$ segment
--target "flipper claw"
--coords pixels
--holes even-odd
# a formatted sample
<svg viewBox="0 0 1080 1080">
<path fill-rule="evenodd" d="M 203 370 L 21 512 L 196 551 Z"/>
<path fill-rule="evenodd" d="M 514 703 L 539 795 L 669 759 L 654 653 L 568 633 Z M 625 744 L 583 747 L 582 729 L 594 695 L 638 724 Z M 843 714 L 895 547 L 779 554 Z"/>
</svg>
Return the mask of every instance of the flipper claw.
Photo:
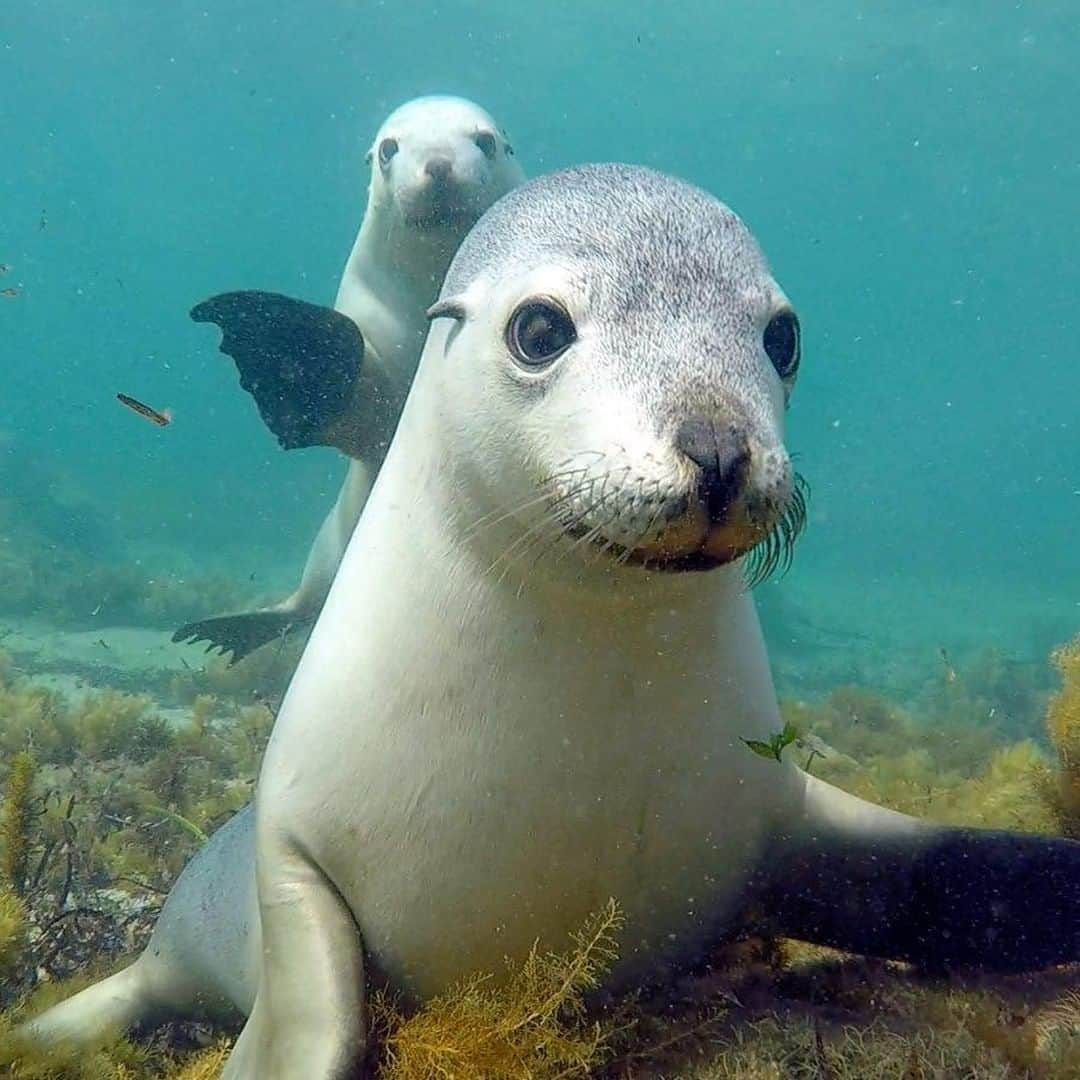
<svg viewBox="0 0 1080 1080">
<path fill-rule="evenodd" d="M 204 652 L 210 653 L 216 650 L 222 655 L 233 654 L 228 666 L 232 666 L 263 645 L 277 639 L 284 639 L 292 629 L 305 621 L 288 612 L 270 611 L 257 611 L 214 617 L 189 623 L 176 630 L 172 636 L 172 642 L 192 644 L 208 642 Z"/>
</svg>

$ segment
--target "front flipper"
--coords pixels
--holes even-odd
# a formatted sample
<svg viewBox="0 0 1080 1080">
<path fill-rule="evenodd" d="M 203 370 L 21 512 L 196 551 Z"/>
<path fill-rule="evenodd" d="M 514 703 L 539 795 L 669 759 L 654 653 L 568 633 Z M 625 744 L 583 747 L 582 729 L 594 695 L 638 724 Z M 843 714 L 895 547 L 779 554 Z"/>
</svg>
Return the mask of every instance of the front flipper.
<svg viewBox="0 0 1080 1080">
<path fill-rule="evenodd" d="M 222 293 L 195 306 L 189 314 L 194 321 L 216 323 L 224 332 L 219 350 L 233 359 L 239 372 L 241 386 L 252 395 L 267 426 L 286 450 L 317 445 L 337 445 L 330 432 L 350 408 L 364 358 L 364 341 L 358 327 L 346 314 L 272 292 L 250 290 Z"/>
<path fill-rule="evenodd" d="M 229 666 L 234 665 L 252 652 L 271 641 L 283 639 L 294 627 L 308 620 L 298 619 L 295 613 L 269 610 L 218 616 L 185 624 L 173 633 L 172 641 L 178 643 L 195 643 L 208 642 L 206 653 L 217 649 L 221 654 L 232 653 Z"/>
<path fill-rule="evenodd" d="M 273 828 L 257 826 L 259 919 L 263 941 L 255 1005 L 222 1073 L 222 1080 L 347 1080 L 358 1076 L 367 1046 L 363 942 L 352 912 L 325 873 L 277 822 Z"/>
<path fill-rule="evenodd" d="M 939 827 L 867 803 L 809 777 L 806 828 L 779 840 L 763 870 L 767 882 L 756 902 L 772 928 L 781 934 L 858 953 L 909 961 L 931 971 L 945 972 L 965 967 L 1009 973 L 1080 961 L 1080 843 L 1053 837 L 997 830 Z"/>
</svg>

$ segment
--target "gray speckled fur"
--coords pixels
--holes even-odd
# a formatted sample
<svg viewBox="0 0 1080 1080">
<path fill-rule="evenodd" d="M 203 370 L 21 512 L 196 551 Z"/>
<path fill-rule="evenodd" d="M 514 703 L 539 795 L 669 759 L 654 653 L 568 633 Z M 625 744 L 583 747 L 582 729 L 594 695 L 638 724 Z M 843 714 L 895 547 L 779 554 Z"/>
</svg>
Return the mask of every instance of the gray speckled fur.
<svg viewBox="0 0 1080 1080">
<path fill-rule="evenodd" d="M 706 192 L 690 184 L 643 167 L 615 164 L 579 166 L 532 180 L 500 199 L 471 231 L 452 262 L 442 289 L 443 298 L 464 294 L 473 280 L 498 278 L 523 265 L 548 259 L 581 270 L 592 318 L 589 325 L 600 334 L 627 393 L 646 396 L 659 431 L 671 424 L 688 396 L 715 385 L 715 354 L 724 350 L 726 379 L 751 384 L 755 393 L 739 393 L 739 404 L 769 396 L 764 381 L 770 376 L 760 363 L 761 333 L 769 318 L 786 302 L 755 239 L 737 215 Z M 688 341 L 694 343 L 700 359 L 699 379 L 679 361 L 677 394 L 663 373 L 674 355 L 685 358 Z M 630 363 L 620 341 L 630 335 L 635 339 L 635 363 Z M 732 355 L 733 342 L 745 345 L 742 359 Z"/>
</svg>

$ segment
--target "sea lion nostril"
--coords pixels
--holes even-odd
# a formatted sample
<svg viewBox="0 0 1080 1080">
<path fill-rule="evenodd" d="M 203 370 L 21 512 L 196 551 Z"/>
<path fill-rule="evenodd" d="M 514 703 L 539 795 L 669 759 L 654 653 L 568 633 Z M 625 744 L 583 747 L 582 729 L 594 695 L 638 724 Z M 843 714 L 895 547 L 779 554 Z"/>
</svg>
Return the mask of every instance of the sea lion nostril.
<svg viewBox="0 0 1080 1080">
<path fill-rule="evenodd" d="M 750 454 L 748 440 L 738 428 L 730 424 L 718 425 L 711 421 L 697 418 L 683 421 L 675 435 L 675 447 L 700 468 L 699 495 L 706 505 L 710 520 L 717 521 L 723 517 L 744 486 L 749 472 Z"/>
<path fill-rule="evenodd" d="M 442 156 L 430 158 L 425 164 L 425 171 L 434 181 L 446 181 L 449 177 L 451 173 L 453 164 L 449 157 Z"/>
</svg>

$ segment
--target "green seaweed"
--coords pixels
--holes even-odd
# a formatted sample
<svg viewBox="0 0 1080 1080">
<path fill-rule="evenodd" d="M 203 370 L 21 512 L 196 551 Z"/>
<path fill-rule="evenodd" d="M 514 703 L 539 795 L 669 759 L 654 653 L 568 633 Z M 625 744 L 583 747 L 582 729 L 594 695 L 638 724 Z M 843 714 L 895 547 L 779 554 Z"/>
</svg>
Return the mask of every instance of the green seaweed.
<svg viewBox="0 0 1080 1080">
<path fill-rule="evenodd" d="M 382 1047 L 381 1076 L 388 1080 L 424 1080 L 435 1077 L 465 1080 L 546 1080 L 586 1076 L 606 1058 L 615 1026 L 587 1016 L 583 995 L 594 989 L 617 957 L 616 937 L 624 921 L 613 899 L 574 935 L 570 949 L 562 953 L 543 952 L 535 945 L 522 964 L 510 967 L 507 980 L 495 984 L 488 975 L 480 974 L 433 1000 L 412 1016 L 404 1016 L 386 995 L 376 994 L 371 1009 L 376 1040 Z"/>
<path fill-rule="evenodd" d="M 28 921 L 26 907 L 21 897 L 5 881 L 0 884 L 0 983 L 6 984 L 11 978 L 17 976 L 19 965 L 23 962 L 28 941 Z"/>
<path fill-rule="evenodd" d="M 752 938 L 718 951 L 706 971 L 650 998 L 597 1005 L 587 991 L 615 953 L 593 952 L 585 970 L 574 967 L 580 940 L 564 955 L 537 954 L 502 981 L 478 976 L 412 1015 L 377 994 L 372 1009 L 378 1076 L 438 1076 L 753 1077 L 944 1077 L 1060 1078 L 1075 1076 L 1080 1055 L 1080 997 L 1075 993 L 1076 967 L 1022 977 L 931 981 L 914 976 L 905 966 L 847 956 L 803 943 Z M 274 715 L 259 689 L 280 676 L 286 656 L 270 647 L 232 669 L 214 660 L 203 670 L 186 672 L 177 689 L 188 705 L 182 720 L 165 719 L 148 697 L 105 690 L 72 700 L 20 676 L 0 653 L 0 777 L 5 783 L 4 831 L 10 806 L 19 805 L 15 867 L 25 895 L 0 885 L 0 966 L 6 1003 L 20 1002 L 0 1020 L 0 1066 L 15 1076 L 203 1080 L 219 1073 L 229 1041 L 195 1051 L 183 1025 L 172 1025 L 149 1041 L 113 1040 L 66 1057 L 13 1048 L 10 1025 L 135 954 L 145 941 L 163 896 L 201 840 L 249 799 Z M 987 659 L 985 671 L 965 662 L 952 680 L 904 707 L 862 687 L 839 687 L 820 700 L 782 702 L 783 718 L 802 734 L 793 745 L 811 748 L 815 773 L 866 798 L 938 821 L 1075 833 L 1080 793 L 1080 638 L 1053 655 L 1062 685 L 1050 700 L 1029 668 Z M 989 702 L 1010 701 L 1025 714 L 994 723 Z M 33 746 L 33 769 L 16 765 L 28 746 Z M 11 800 L 12 776 L 24 793 Z M 1043 723 L 1049 742 L 1033 737 Z"/>
<path fill-rule="evenodd" d="M 789 720 L 784 725 L 781 731 L 771 734 L 767 741 L 742 738 L 741 740 L 752 751 L 759 756 L 774 759 L 779 762 L 782 760 L 782 753 L 785 748 L 797 740 L 800 735 L 798 728 Z"/>
<path fill-rule="evenodd" d="M 1048 797 L 1061 831 L 1072 838 L 1080 839 L 1080 634 L 1052 654 L 1052 660 L 1059 673 L 1062 685 L 1049 701 L 1046 714 L 1047 731 L 1058 760 L 1057 781 L 1048 791 Z"/>
<path fill-rule="evenodd" d="M 5 796 L 0 817 L 0 881 L 15 894 L 20 896 L 25 892 L 29 855 L 29 836 L 32 812 L 31 801 L 32 789 L 37 769 L 32 752 L 24 750 L 16 754 L 9 764 Z"/>
</svg>

